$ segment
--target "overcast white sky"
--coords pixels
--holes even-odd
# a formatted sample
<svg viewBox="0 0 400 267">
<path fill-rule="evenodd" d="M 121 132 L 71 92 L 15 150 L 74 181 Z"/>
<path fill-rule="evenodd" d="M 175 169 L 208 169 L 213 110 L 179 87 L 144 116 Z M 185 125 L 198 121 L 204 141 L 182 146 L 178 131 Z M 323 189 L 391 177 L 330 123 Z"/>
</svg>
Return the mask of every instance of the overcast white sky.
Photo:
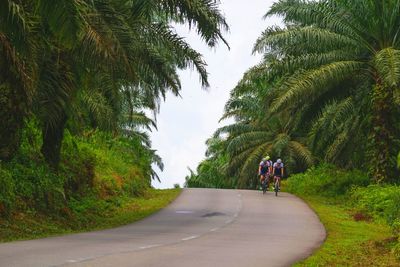
<svg viewBox="0 0 400 267">
<path fill-rule="evenodd" d="M 230 90 L 234 87 L 241 78 L 244 72 L 252 66 L 258 63 L 261 57 L 251 55 L 252 47 L 255 41 L 267 26 L 278 24 L 278 19 L 263 20 L 262 17 L 275 0 L 222 0 L 221 9 L 225 15 L 230 27 L 230 33 L 226 33 L 225 36 L 232 50 L 227 49 L 222 43 L 215 49 L 208 48 L 193 32 L 189 32 L 186 28 L 177 28 L 178 33 L 186 38 L 192 47 L 203 54 L 204 58 L 208 65 L 210 88 L 207 92 L 202 90 L 197 73 L 189 70 L 181 72 L 182 90 L 182 98 L 178 98 L 168 95 L 165 103 L 161 104 L 161 112 L 157 117 L 158 131 L 154 131 L 151 135 L 153 147 L 163 159 L 165 166 L 164 172 L 159 172 L 161 183 L 154 181 L 152 185 L 158 188 L 171 188 L 176 183 L 183 185 L 185 181 L 185 176 L 189 174 L 188 167 L 195 170 L 199 162 L 204 159 L 206 147 L 205 142 L 221 124 L 217 123 L 223 114 L 224 106 L 229 97 Z"/>
</svg>

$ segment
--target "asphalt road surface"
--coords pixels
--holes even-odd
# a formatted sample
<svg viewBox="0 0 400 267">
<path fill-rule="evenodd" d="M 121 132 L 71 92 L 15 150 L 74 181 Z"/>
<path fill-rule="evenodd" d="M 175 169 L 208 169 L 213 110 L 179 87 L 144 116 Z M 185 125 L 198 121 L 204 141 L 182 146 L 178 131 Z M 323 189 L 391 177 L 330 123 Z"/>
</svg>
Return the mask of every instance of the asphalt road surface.
<svg viewBox="0 0 400 267">
<path fill-rule="evenodd" d="M 27 266 L 31 267 L 40 266 L 138 266 L 142 267 L 153 266 L 177 267 L 184 266 L 196 267 L 215 266 L 222 267 L 227 266 L 231 267 L 240 266 L 250 267 L 257 266 L 289 266 L 295 262 L 307 257 L 320 246 L 325 238 L 325 230 L 318 218 L 304 202 L 290 194 L 281 193 L 277 198 L 271 191 L 264 195 L 259 191 L 200 189 L 185 189 L 173 203 L 159 212 L 141 221 L 125 226 L 108 230 L 28 241 L 23 241 L 0 244 L 0 266 Z"/>
</svg>

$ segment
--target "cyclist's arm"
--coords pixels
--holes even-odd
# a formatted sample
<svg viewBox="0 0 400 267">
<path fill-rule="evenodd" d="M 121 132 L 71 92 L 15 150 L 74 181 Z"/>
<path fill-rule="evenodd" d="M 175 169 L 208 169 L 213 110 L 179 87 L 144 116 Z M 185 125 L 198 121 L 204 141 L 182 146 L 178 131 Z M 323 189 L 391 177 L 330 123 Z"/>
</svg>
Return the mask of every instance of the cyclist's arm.
<svg viewBox="0 0 400 267">
<path fill-rule="evenodd" d="M 284 177 L 284 167 L 282 167 L 282 177 Z"/>
<path fill-rule="evenodd" d="M 261 175 L 261 166 L 259 166 L 258 171 L 258 175 Z"/>
</svg>

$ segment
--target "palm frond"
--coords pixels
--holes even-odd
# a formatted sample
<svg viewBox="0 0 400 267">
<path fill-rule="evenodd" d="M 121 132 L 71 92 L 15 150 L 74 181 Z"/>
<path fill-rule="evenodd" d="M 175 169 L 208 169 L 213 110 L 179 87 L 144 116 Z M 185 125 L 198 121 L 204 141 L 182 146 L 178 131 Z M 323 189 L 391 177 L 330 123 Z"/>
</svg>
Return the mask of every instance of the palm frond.
<svg viewBox="0 0 400 267">
<path fill-rule="evenodd" d="M 304 27 L 297 27 L 286 29 L 275 27 L 269 28 L 262 33 L 261 37 L 258 38 L 253 49 L 253 53 L 263 53 L 275 50 L 285 52 L 296 51 L 292 49 L 297 49 L 297 51 L 312 53 L 313 52 L 318 52 L 349 48 L 349 49 L 357 47 L 358 43 L 353 39 L 347 36 L 325 29 L 309 26 Z"/>
<path fill-rule="evenodd" d="M 298 105 L 305 101 L 309 101 L 316 98 L 315 96 L 319 95 L 334 85 L 343 80 L 343 77 L 352 77 L 350 76 L 365 65 L 363 63 L 355 61 L 339 61 L 324 65 L 316 69 L 314 69 L 295 74 L 282 84 L 285 89 L 280 97 L 276 99 L 271 108 L 274 112 L 289 104 L 294 104 Z"/>
<path fill-rule="evenodd" d="M 375 55 L 374 64 L 375 69 L 379 72 L 379 75 L 385 84 L 391 88 L 396 88 L 396 89 L 400 88 L 400 50 L 389 47 L 381 50 Z"/>
</svg>

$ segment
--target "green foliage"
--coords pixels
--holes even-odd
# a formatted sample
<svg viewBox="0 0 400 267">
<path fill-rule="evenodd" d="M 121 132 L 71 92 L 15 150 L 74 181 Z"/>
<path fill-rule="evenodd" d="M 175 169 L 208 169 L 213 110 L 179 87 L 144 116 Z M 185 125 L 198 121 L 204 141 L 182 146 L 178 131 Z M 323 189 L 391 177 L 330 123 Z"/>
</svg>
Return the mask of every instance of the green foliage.
<svg viewBox="0 0 400 267">
<path fill-rule="evenodd" d="M 62 154 L 62 164 L 60 165 L 59 172 L 65 179 L 64 186 L 65 194 L 69 197 L 70 195 L 77 194 L 83 195 L 94 186 L 96 159 L 95 154 L 89 149 L 81 145 L 79 139 L 75 138 L 67 131 L 64 134 Z"/>
<path fill-rule="evenodd" d="M 198 0 L 195 4 L 185 1 L 146 1 L 104 1 L 100 0 L 88 1 L 51 0 L 23 1 L 3 1 L 0 5 L 0 104 L 0 114 L 4 121 L 7 131 L 0 131 L 0 159 L 8 161 L 14 157 L 21 142 L 20 133 L 29 114 L 33 113 L 40 122 L 43 133 L 42 153 L 45 159 L 54 169 L 58 168 L 64 129 L 68 124 L 75 133 L 84 131 L 88 128 L 106 130 L 126 136 L 131 135 L 142 136 L 144 141 L 149 141 L 142 128 L 149 130 L 150 125 L 155 126 L 155 122 L 145 116 L 144 108 L 158 113 L 161 99 L 165 99 L 167 91 L 179 96 L 181 85 L 178 70 L 189 68 L 198 71 L 203 88 L 209 86 L 206 65 L 201 54 L 195 50 L 174 30 L 173 23 L 186 24 L 193 28 L 209 47 L 214 47 L 221 41 L 227 45 L 222 33 L 229 29 L 216 1 Z"/>
<path fill-rule="evenodd" d="M 328 238 L 320 251 L 314 256 L 305 261 L 305 265 L 315 263 L 333 265 L 341 264 L 352 265 L 350 259 L 337 259 L 337 255 L 347 255 L 362 250 L 363 253 L 357 252 L 356 260 L 368 262 L 368 254 L 394 253 L 385 257 L 385 261 L 398 256 L 400 242 L 396 242 L 400 233 L 400 187 L 395 185 L 367 185 L 371 182 L 366 174 L 356 170 L 351 171 L 341 170 L 332 165 L 325 164 L 311 169 L 304 173 L 291 176 L 287 181 L 285 187 L 288 191 L 306 199 L 317 212 L 328 231 Z M 394 238 L 385 237 L 386 240 L 394 240 L 389 243 L 381 240 L 385 247 L 377 247 L 379 238 L 383 239 L 382 234 L 389 235 L 390 231 Z M 356 214 L 361 214 L 364 219 L 372 218 L 375 222 L 356 222 Z M 371 240 L 375 240 L 374 245 L 368 244 Z M 382 230 L 372 230 L 376 227 Z M 332 253 L 336 257 L 329 257 Z"/>
<path fill-rule="evenodd" d="M 158 112 L 161 100 L 166 98 L 167 91 L 179 96 L 181 85 L 178 70 L 189 68 L 198 71 L 203 88 L 209 87 L 206 65 L 201 54 L 192 48 L 173 28 L 175 23 L 190 25 L 209 47 L 214 47 L 221 41 L 228 45 L 222 34 L 229 29 L 223 14 L 219 11 L 219 2 L 206 0 L 190 1 L 110 1 L 96 0 L 90 1 L 48 0 L 30 1 L 0 1 L 0 116 L 4 124 L 0 134 L 0 160 L 6 161 L 1 163 L 0 180 L 4 185 L 0 191 L 0 212 L 13 215 L 29 211 L 56 215 L 71 216 L 71 210 L 81 205 L 103 211 L 95 205 L 120 197 L 141 197 L 147 194 L 151 185 L 151 179 L 160 179 L 151 164 L 163 170 L 163 162 L 152 148 L 148 132 L 156 127 L 155 119 L 148 118 L 145 111 Z"/>
<path fill-rule="evenodd" d="M 332 165 L 325 164 L 309 169 L 304 173 L 292 175 L 287 181 L 286 187 L 288 191 L 297 194 L 307 196 L 341 197 L 351 192 L 352 188 L 356 186 L 365 186 L 369 184 L 369 180 L 368 175 L 357 170 L 341 170 Z"/>
<path fill-rule="evenodd" d="M 8 166 L 9 170 L 12 171 L 13 178 L 15 182 L 15 195 L 22 200 L 20 209 L 35 209 L 41 211 L 51 211 L 56 208 L 61 204 L 62 206 L 63 194 L 64 190 L 63 189 L 64 182 L 63 177 L 52 172 L 51 170 L 43 160 L 37 161 L 31 161 L 30 159 L 20 157 L 9 165 Z"/>
<path fill-rule="evenodd" d="M 125 195 L 131 197 L 143 196 L 150 187 L 151 176 L 153 172 L 151 166 L 155 154 L 145 146 L 139 138 L 131 137 L 112 137 L 110 133 L 98 132 L 91 132 L 87 135 L 80 137 L 74 136 L 67 130 L 65 131 L 61 156 L 61 162 L 57 172 L 50 168 L 40 154 L 41 138 L 41 132 L 33 119 L 24 130 L 23 141 L 19 152 L 12 162 L 1 164 L 2 189 L 0 203 L 2 213 L 9 214 L 18 211 L 34 210 L 43 213 L 51 212 L 58 214 L 65 214 L 69 201 L 84 201 L 88 197 L 92 199 L 105 199 L 119 195 Z"/>
<path fill-rule="evenodd" d="M 398 136 L 400 132 L 391 125 L 398 123 L 399 107 L 394 103 L 393 91 L 398 89 L 399 55 L 400 43 L 395 32 L 390 27 L 399 27 L 400 23 L 399 9 L 400 1 L 392 0 L 382 3 L 374 1 L 301 1 L 283 0 L 274 4 L 267 16 L 274 15 L 282 15 L 287 26 L 283 29 L 265 31 L 256 44 L 256 51 L 264 51 L 275 50 L 281 52 L 280 59 L 271 62 L 272 74 L 280 76 L 286 75 L 284 81 L 278 85 L 282 94 L 273 101 L 272 111 L 307 109 L 318 107 L 318 112 L 322 111 L 322 121 L 330 117 L 335 123 L 335 130 L 330 127 L 320 128 L 322 140 L 326 136 L 330 142 L 320 142 L 321 147 L 316 151 L 323 151 L 322 158 L 335 163 L 344 155 L 353 160 L 354 154 L 350 148 L 356 144 L 369 143 L 369 148 L 357 152 L 365 157 L 365 151 L 370 160 L 378 160 L 377 164 L 370 165 L 372 177 L 376 182 L 392 182 L 396 176 L 393 161 L 398 144 L 393 140 L 393 136 Z M 349 109 L 350 105 L 344 100 L 351 96 L 354 100 L 353 108 Z M 306 119 L 313 119 L 308 112 Z M 366 13 L 360 17 L 360 10 Z M 366 131 L 370 135 L 368 141 Z M 345 12 L 346 20 L 342 19 Z M 332 104 L 339 100 L 339 104 Z"/>
<path fill-rule="evenodd" d="M 115 227 L 134 222 L 147 216 L 155 212 L 164 207 L 176 198 L 180 194 L 180 189 L 166 190 L 162 190 L 148 189 L 145 195 L 133 198 L 121 195 L 105 199 L 100 199 L 94 195 L 89 195 L 84 198 L 77 199 L 73 198 L 69 201 L 64 213 L 60 216 L 56 214 L 52 214 L 52 216 L 45 216 L 32 212 L 19 213 L 19 216 L 8 219 L 0 218 L 0 242 L 37 238 L 70 233 L 91 231 Z"/>
<path fill-rule="evenodd" d="M 397 165 L 400 170 L 400 154 L 399 152 L 397 159 Z"/>
<path fill-rule="evenodd" d="M 1 183 L 0 192 L 0 214 L 8 213 L 13 207 L 15 202 L 15 182 L 13 179 L 11 172 L 7 170 L 2 168 L 1 163 L 0 165 L 0 185 Z"/>
<path fill-rule="evenodd" d="M 206 153 L 207 155 L 207 159 L 203 160 L 199 165 L 197 169 L 197 174 L 189 168 L 190 174 L 186 178 L 185 187 L 204 188 L 232 188 L 236 186 L 236 179 L 227 176 L 225 171 L 225 167 L 228 162 L 228 157 L 222 152 L 223 146 L 224 148 L 223 141 L 219 138 L 212 138 L 207 140 L 208 149 Z"/>
<path fill-rule="evenodd" d="M 362 211 L 373 215 L 377 217 L 383 217 L 392 228 L 393 234 L 399 236 L 400 232 L 400 186 L 392 186 L 373 185 L 363 188 L 364 187 L 356 188 L 352 193 L 352 198 L 357 208 Z"/>
<path fill-rule="evenodd" d="M 190 175 L 186 177 L 185 187 L 194 188 L 233 188 L 234 186 L 233 181 L 226 178 L 223 172 L 222 173 L 222 168 L 220 162 L 216 162 L 210 159 L 206 159 L 201 162 L 198 168 L 196 173 L 189 169 Z"/>
<path fill-rule="evenodd" d="M 226 104 L 223 119 L 234 118 L 234 123 L 220 128 L 215 132 L 215 137 L 223 137 L 224 148 L 219 151 L 228 156 L 225 177 L 237 177 L 239 187 L 252 188 L 254 184 L 254 173 L 261 158 L 268 153 L 274 158 L 281 157 L 285 163 L 289 173 L 301 172 L 317 163 L 327 162 L 350 170 L 356 168 L 369 171 L 369 178 L 376 182 L 395 183 L 399 176 L 394 164 L 400 145 L 399 139 L 394 137 L 400 136 L 399 120 L 400 116 L 400 107 L 396 101 L 398 95 L 400 66 L 400 43 L 397 32 L 392 29 L 400 27 L 400 0 L 378 1 L 349 1 L 325 0 L 319 1 L 281 0 L 275 2 L 264 18 L 277 15 L 283 18 L 284 27 L 275 26 L 267 28 L 256 41 L 253 52 L 263 54 L 261 62 L 246 72 L 241 80 L 231 92 L 231 96 Z M 335 178 L 338 187 L 348 184 Z"/>
<path fill-rule="evenodd" d="M 395 254 L 390 252 L 395 246 L 389 227 L 384 223 L 368 221 L 356 221 L 350 213 L 348 207 L 349 201 L 346 199 L 342 202 L 337 199 L 303 195 L 301 196 L 316 213 L 323 224 L 327 232 L 327 238 L 318 250 L 317 250 L 308 258 L 294 265 L 295 267 L 302 266 L 385 266 L 398 266 L 399 262 L 395 259 Z"/>
</svg>

